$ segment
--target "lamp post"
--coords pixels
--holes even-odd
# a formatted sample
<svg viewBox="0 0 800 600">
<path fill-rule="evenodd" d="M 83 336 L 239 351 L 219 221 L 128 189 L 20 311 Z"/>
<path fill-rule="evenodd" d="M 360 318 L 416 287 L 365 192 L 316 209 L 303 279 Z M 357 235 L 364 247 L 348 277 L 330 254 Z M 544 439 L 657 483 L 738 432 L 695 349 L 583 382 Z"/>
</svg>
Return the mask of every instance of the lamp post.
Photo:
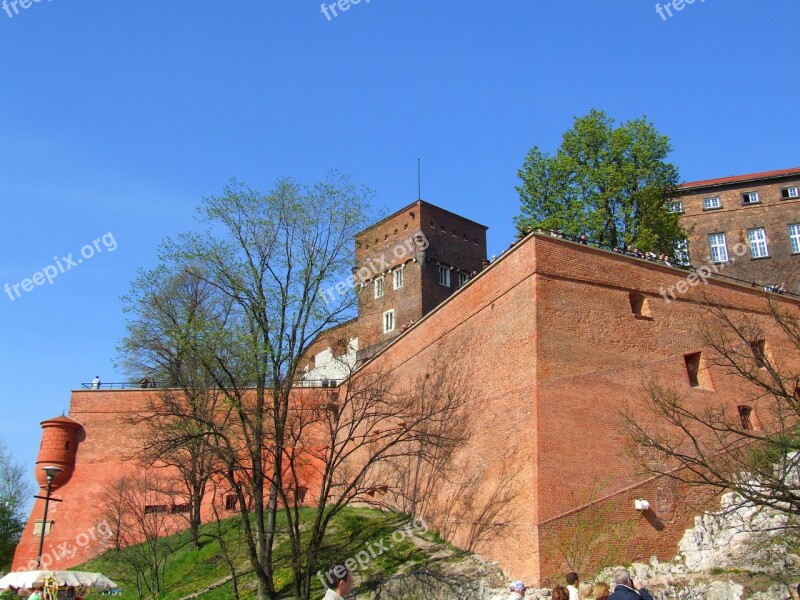
<svg viewBox="0 0 800 600">
<path fill-rule="evenodd" d="M 52 483 L 54 479 L 63 469 L 56 466 L 46 466 L 41 468 L 46 472 L 47 482 L 44 511 L 39 547 L 37 557 L 37 570 L 40 568 L 45 534 L 47 525 L 47 518 L 50 498 Z"/>
</svg>

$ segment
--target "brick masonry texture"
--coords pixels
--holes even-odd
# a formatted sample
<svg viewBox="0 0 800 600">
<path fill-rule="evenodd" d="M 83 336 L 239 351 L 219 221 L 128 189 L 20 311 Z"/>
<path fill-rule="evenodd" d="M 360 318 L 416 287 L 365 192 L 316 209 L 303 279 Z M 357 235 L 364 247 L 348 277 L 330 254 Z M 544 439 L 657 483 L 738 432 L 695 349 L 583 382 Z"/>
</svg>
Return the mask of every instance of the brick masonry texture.
<svg viewBox="0 0 800 600">
<path fill-rule="evenodd" d="M 461 478 L 439 486 L 427 519 L 445 531 L 456 545 L 466 546 L 477 528 L 491 525 L 491 533 L 478 540 L 475 551 L 500 563 L 511 576 L 536 584 L 554 578 L 563 567 L 552 552 L 560 535 L 582 514 L 599 506 L 610 507 L 608 527 L 633 521 L 635 534 L 622 553 L 625 559 L 671 558 L 696 509 L 708 500 L 665 481 L 644 477 L 627 451 L 630 445 L 620 428 L 620 410 L 643 403 L 642 383 L 647 376 L 672 383 L 700 405 L 729 402 L 733 409 L 748 396 L 740 381 L 712 368 L 710 373 L 711 391 L 690 387 L 683 355 L 704 350 L 699 330 L 705 316 L 701 303 L 707 299 L 756 317 L 764 312 L 764 294 L 758 290 L 717 279 L 692 288 L 670 303 L 663 300 L 658 291 L 686 278 L 684 271 L 533 233 L 427 313 L 419 295 L 427 285 L 422 275 L 413 283 L 422 263 L 412 263 L 406 280 L 416 323 L 399 334 L 361 369 L 390 371 L 401 394 L 418 375 L 442 369 L 453 376 L 467 374 L 463 393 L 468 397 L 470 444 L 454 456 Z M 65 501 L 58 506 L 48 543 L 58 544 L 97 524 L 103 485 L 134 465 L 126 459 L 135 451 L 135 436 L 123 416 L 143 405 L 147 391 L 98 391 L 73 391 L 70 416 L 83 426 L 72 478 L 57 491 Z M 436 258 L 468 269 L 476 265 L 485 246 L 485 229 L 475 249 L 464 246 Z M 370 231 L 370 252 L 384 250 L 396 227 L 391 218 Z M 31 558 L 33 521 L 42 513 L 37 502 L 15 560 L 15 569 Z M 385 306 L 363 307 L 370 320 L 351 323 L 361 339 L 376 340 L 374 318 Z M 500 518 L 480 513 L 501 488 L 513 491 Z M 651 319 L 638 318 L 632 313 L 629 293 L 638 292 L 646 297 Z M 464 243 L 463 234 L 480 236 L 480 225 L 453 236 L 450 222 L 444 223 L 449 244 Z M 449 500 L 470 494 L 471 508 L 455 513 L 445 510 Z M 93 545 L 60 565 L 72 566 L 100 550 Z M 793 356 L 770 334 L 769 350 L 777 356 Z M 654 510 L 648 513 L 634 511 L 633 499 L 648 498 Z M 797 300 L 774 296 L 788 310 L 799 310 Z M 399 238 L 405 231 L 401 212 L 395 215 Z M 444 239 L 432 238 L 431 249 L 445 246 Z M 422 204 L 422 228 L 430 227 Z M 760 317 L 771 334 L 775 334 L 766 317 Z M 445 210 L 432 220 L 450 218 Z M 326 340 L 319 339 L 314 347 L 325 348 Z M 602 486 L 601 499 L 590 495 Z M 391 281 L 387 278 L 387 301 L 391 293 Z"/>
<path fill-rule="evenodd" d="M 792 252 L 789 236 L 789 225 L 800 225 L 800 198 L 782 199 L 782 190 L 791 187 L 800 188 L 800 173 L 778 175 L 765 179 L 750 181 L 738 181 L 722 185 L 707 185 L 696 187 L 689 187 L 681 192 L 684 213 L 681 218 L 682 225 L 689 233 L 689 250 L 692 263 L 695 267 L 711 263 L 708 234 L 725 233 L 730 261 L 721 266 L 721 273 L 728 276 L 761 284 L 779 284 L 785 281 L 787 290 L 794 293 L 800 293 L 800 252 Z M 769 257 L 752 259 L 748 239 L 748 230 L 762 228 L 766 231 Z M 743 205 L 742 193 L 758 192 L 760 203 L 751 205 Z M 722 208 L 704 210 L 704 198 L 719 197 Z M 733 246 L 740 243 L 748 249 L 743 256 L 736 257 L 733 252 Z"/>
</svg>

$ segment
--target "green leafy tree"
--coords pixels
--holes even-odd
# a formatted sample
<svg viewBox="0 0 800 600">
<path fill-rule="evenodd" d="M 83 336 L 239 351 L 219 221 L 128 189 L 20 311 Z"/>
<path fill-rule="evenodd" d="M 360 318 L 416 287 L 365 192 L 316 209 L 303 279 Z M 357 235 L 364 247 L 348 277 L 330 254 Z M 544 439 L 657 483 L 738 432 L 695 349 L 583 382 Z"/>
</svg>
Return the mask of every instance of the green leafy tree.
<svg viewBox="0 0 800 600">
<path fill-rule="evenodd" d="M 24 529 L 26 518 L 24 510 L 33 493 L 33 487 L 26 477 L 26 470 L 15 463 L 4 441 L 0 438 L 0 570 L 5 571 L 9 568 L 12 562 L 16 546 Z"/>
<path fill-rule="evenodd" d="M 659 133 L 644 117 L 615 126 L 614 120 L 603 112 L 593 109 L 588 115 L 576 118 L 572 129 L 564 133 L 561 146 L 553 156 L 546 155 L 537 146 L 531 149 L 518 173 L 522 183 L 517 189 L 521 199 L 521 214 L 514 219 L 521 236 L 531 228 L 558 230 L 575 237 L 585 234 L 590 239 L 609 246 L 632 246 L 659 253 L 674 254 L 678 243 L 686 237 L 679 223 L 679 216 L 667 210 L 669 199 L 679 180 L 678 168 L 666 160 L 672 148 L 668 137 Z"/>
</svg>

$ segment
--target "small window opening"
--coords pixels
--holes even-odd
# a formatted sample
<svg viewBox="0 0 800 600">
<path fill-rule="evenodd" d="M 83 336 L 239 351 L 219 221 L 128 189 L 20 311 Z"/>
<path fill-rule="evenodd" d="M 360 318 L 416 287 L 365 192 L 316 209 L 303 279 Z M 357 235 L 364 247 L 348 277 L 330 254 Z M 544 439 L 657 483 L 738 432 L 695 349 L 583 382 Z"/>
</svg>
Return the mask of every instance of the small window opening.
<svg viewBox="0 0 800 600">
<path fill-rule="evenodd" d="M 432 219 L 429 223 L 430 227 L 433 228 L 434 228 L 434 222 Z"/>
<path fill-rule="evenodd" d="M 648 298 L 637 292 L 632 292 L 628 294 L 632 313 L 639 318 L 652 319 L 652 314 L 650 310 Z"/>
<path fill-rule="evenodd" d="M 191 505 L 187 503 L 188 504 L 176 504 L 171 507 L 171 514 L 176 514 L 191 513 Z"/>
<path fill-rule="evenodd" d="M 237 505 L 237 500 L 236 495 L 230 494 L 225 496 L 225 509 L 230 511 L 236 509 Z"/>
<path fill-rule="evenodd" d="M 747 430 L 752 430 L 754 429 L 751 417 L 752 408 L 748 406 L 739 406 L 738 411 L 741 423 L 742 429 Z"/>
<path fill-rule="evenodd" d="M 168 512 L 168 505 L 146 505 L 144 508 L 144 514 L 164 514 Z"/>
<path fill-rule="evenodd" d="M 70 446 L 70 442 L 68 441 L 66 441 L 65 444 L 65 450 L 69 450 Z"/>
<path fill-rule="evenodd" d="M 756 364 L 758 368 L 766 368 L 767 364 L 766 349 L 765 344 L 765 340 L 755 340 L 750 343 L 751 348 Z"/>
<path fill-rule="evenodd" d="M 684 356 L 685 363 L 690 384 L 690 386 L 694 388 L 699 387 L 699 373 L 701 353 L 694 353 Z"/>
<path fill-rule="evenodd" d="M 296 497 L 298 503 L 303 503 L 305 500 L 308 489 L 309 488 L 302 486 L 298 486 L 297 491 Z"/>
</svg>

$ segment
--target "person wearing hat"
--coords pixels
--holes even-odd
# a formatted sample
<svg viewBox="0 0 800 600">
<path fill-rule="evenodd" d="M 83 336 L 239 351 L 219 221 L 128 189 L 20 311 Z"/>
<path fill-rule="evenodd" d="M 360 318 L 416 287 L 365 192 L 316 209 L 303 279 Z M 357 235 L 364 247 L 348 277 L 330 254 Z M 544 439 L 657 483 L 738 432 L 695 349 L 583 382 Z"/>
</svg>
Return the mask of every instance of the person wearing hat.
<svg viewBox="0 0 800 600">
<path fill-rule="evenodd" d="M 527 588 L 522 581 L 516 580 L 511 583 L 510 588 L 511 593 L 508 600 L 522 600 L 524 597 Z"/>
</svg>

